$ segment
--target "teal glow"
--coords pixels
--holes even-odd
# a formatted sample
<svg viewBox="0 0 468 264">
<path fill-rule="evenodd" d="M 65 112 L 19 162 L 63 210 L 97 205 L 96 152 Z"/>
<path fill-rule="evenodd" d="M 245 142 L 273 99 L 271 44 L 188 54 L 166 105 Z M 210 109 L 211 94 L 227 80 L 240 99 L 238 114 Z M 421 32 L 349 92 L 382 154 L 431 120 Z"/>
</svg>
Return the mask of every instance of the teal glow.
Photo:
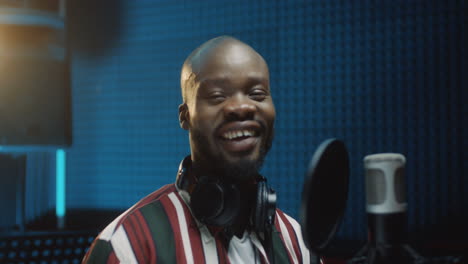
<svg viewBox="0 0 468 264">
<path fill-rule="evenodd" d="M 65 189 L 66 167 L 66 154 L 64 150 L 59 148 L 56 152 L 56 213 L 57 217 L 64 217 L 65 215 Z"/>
</svg>

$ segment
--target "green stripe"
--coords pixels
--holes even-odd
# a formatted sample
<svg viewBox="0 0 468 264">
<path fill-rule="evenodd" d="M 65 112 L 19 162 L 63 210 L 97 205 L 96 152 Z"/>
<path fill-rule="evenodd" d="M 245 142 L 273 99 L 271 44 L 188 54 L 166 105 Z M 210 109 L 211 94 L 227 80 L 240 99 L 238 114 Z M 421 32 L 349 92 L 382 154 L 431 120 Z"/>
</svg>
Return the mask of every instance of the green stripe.
<svg viewBox="0 0 468 264">
<path fill-rule="evenodd" d="M 113 250 L 112 246 L 111 246 L 110 242 L 102 240 L 96 240 L 95 245 L 90 249 L 91 251 L 89 255 L 86 263 L 90 264 L 95 263 L 107 263 L 108 258 L 111 253 Z"/>
<path fill-rule="evenodd" d="M 272 232 L 272 244 L 274 252 L 274 263 L 289 263 L 290 261 L 288 255 L 287 250 L 282 241 L 280 236 L 280 232 L 278 231 L 274 228 Z"/>
<path fill-rule="evenodd" d="M 156 249 L 157 263 L 176 263 L 175 244 L 173 231 L 167 215 L 160 201 L 154 202 L 144 206 L 140 210 L 148 225 L 155 244 Z"/>
</svg>

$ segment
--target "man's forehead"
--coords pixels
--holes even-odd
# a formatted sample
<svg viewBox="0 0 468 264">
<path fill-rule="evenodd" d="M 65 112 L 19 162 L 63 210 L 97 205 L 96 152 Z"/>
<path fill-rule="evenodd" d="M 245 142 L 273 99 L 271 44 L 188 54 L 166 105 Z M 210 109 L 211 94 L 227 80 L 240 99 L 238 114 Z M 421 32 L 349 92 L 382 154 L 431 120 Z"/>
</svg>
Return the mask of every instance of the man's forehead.
<svg viewBox="0 0 468 264">
<path fill-rule="evenodd" d="M 191 58 L 191 66 L 192 72 L 198 75 L 205 70 L 212 70 L 218 67 L 227 67 L 231 68 L 248 66 L 250 65 L 262 68 L 266 66 L 264 60 L 260 55 L 247 45 L 240 42 L 226 41 L 214 47 L 207 47 Z"/>
<path fill-rule="evenodd" d="M 204 80 L 213 81 L 230 81 L 251 79 L 255 81 L 269 85 L 269 72 L 268 67 L 263 57 L 259 54 L 250 46 L 232 37 L 225 36 L 213 39 L 206 42 L 191 53 L 184 63 L 181 73 L 181 84 L 184 100 L 188 99 L 186 92 L 189 90 L 194 91 Z"/>
</svg>

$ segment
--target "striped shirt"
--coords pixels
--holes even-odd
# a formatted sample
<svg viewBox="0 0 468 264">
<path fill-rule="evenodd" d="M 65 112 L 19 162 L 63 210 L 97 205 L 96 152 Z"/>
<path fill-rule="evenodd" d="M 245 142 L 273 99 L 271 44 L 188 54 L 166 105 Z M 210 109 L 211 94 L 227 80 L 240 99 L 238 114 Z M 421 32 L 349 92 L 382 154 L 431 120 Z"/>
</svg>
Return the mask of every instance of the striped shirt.
<svg viewBox="0 0 468 264">
<path fill-rule="evenodd" d="M 194 219 L 184 198 L 187 193 L 183 191 L 178 191 L 174 184 L 169 184 L 149 195 L 127 210 L 117 218 L 102 231 L 92 244 L 82 263 L 185 263 L 189 264 L 196 263 L 231 263 L 228 250 L 230 245 L 222 231 L 215 231 L 200 223 Z M 299 224 L 293 219 L 277 208 L 274 227 L 272 233 L 272 240 L 274 263 L 310 263 L 309 253 L 303 241 Z M 255 256 L 262 263 L 270 263 L 264 248 L 255 232 L 250 232 L 249 237 L 254 247 Z"/>
</svg>

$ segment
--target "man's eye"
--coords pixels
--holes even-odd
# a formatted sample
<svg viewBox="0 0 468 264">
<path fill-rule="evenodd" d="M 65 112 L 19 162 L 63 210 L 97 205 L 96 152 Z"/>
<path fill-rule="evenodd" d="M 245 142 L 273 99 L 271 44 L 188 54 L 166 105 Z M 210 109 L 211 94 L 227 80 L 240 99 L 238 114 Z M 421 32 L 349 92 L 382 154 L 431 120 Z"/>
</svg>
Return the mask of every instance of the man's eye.
<svg viewBox="0 0 468 264">
<path fill-rule="evenodd" d="M 209 100 L 214 103 L 219 103 L 225 100 L 225 96 L 223 94 L 219 93 L 213 93 L 212 95 L 211 93 L 208 97 Z"/>
<path fill-rule="evenodd" d="M 249 95 L 250 98 L 257 101 L 262 101 L 266 99 L 267 95 L 267 93 L 263 90 L 255 89 L 257 90 L 253 90 Z"/>
</svg>

